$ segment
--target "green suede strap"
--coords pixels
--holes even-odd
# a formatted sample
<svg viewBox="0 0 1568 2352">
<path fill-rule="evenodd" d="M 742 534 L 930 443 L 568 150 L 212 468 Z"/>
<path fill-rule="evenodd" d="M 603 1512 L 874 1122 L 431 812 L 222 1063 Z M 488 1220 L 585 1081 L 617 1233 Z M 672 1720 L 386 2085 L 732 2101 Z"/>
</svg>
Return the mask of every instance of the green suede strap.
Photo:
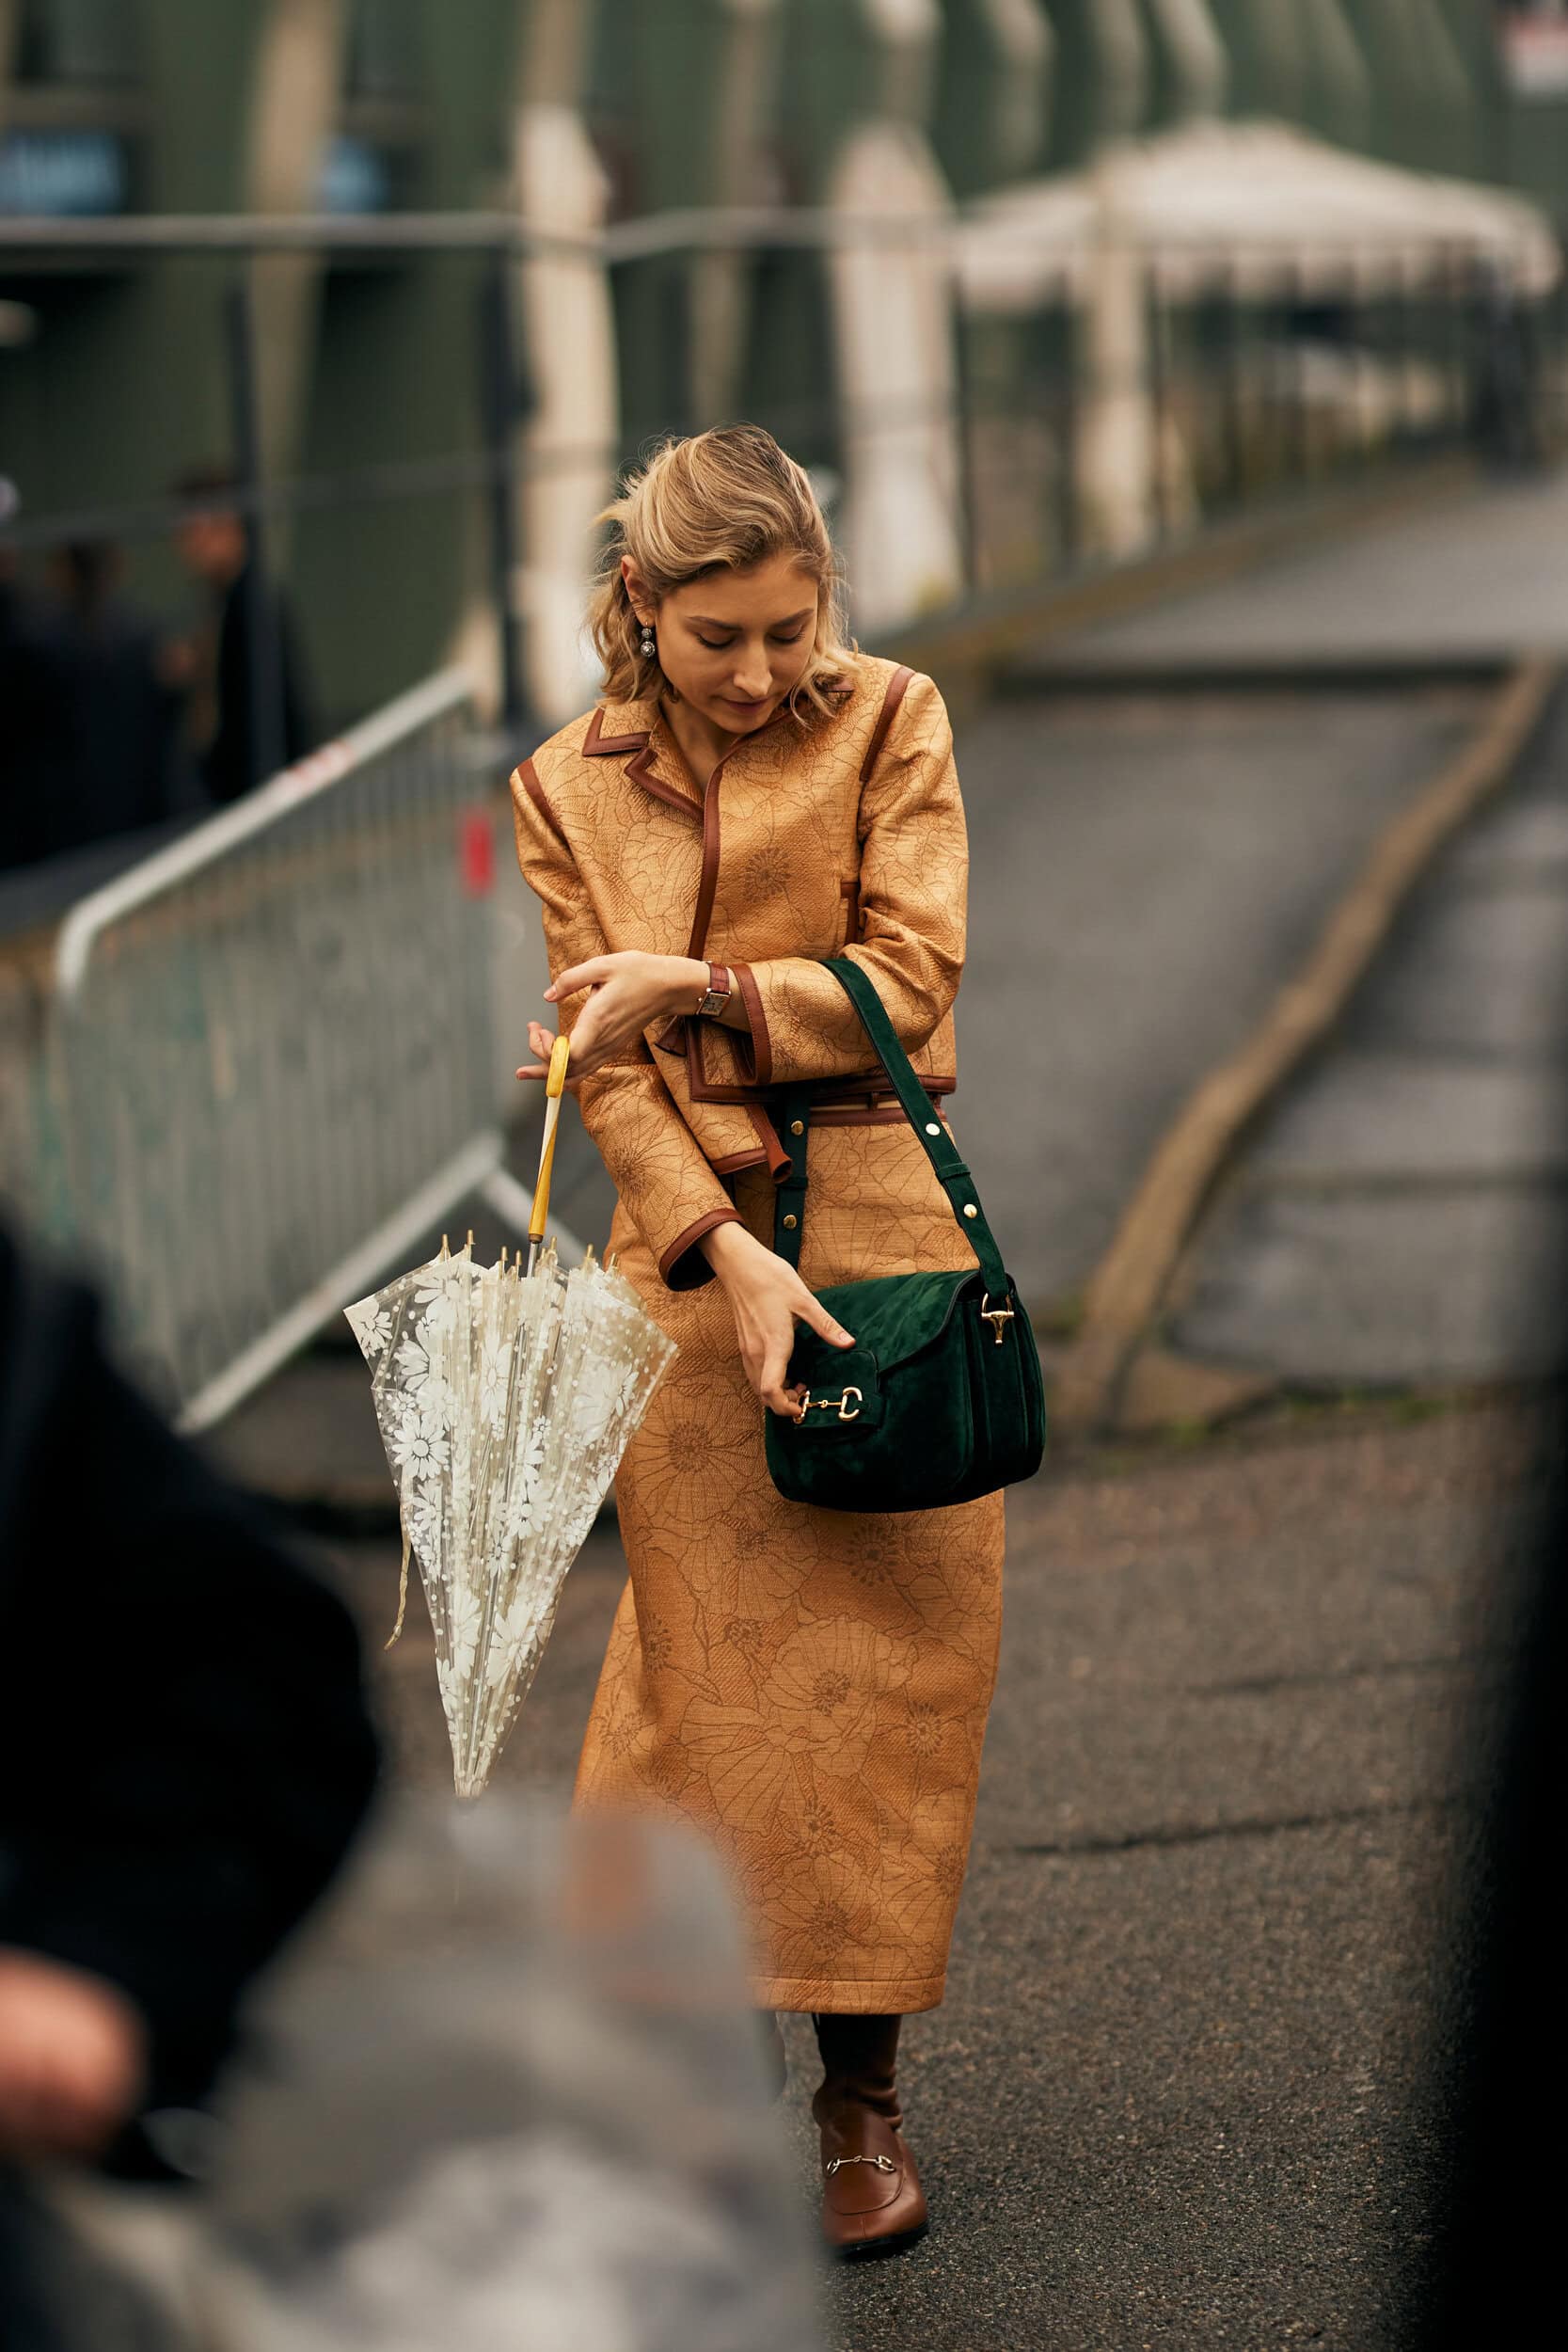
<svg viewBox="0 0 1568 2352">
<path fill-rule="evenodd" d="M 1009 1286 L 1001 1255 L 978 1200 L 970 1170 L 936 1113 L 898 1039 L 869 977 L 851 959 L 836 958 L 823 961 L 855 1006 L 894 1090 L 947 1195 L 957 1222 L 974 1252 L 991 1296 L 1004 1298 Z M 793 1087 L 784 1097 L 782 1139 L 790 1158 L 790 1170 L 776 1189 L 774 1249 L 798 1268 L 803 1227 L 811 1096 L 805 1087 Z"/>
<path fill-rule="evenodd" d="M 807 1085 L 792 1086 L 784 1095 L 779 1120 L 781 1139 L 789 1154 L 788 1171 L 776 1185 L 773 1248 L 776 1253 L 799 1269 L 808 1180 L 807 1154 L 811 1112 L 811 1094 Z"/>
</svg>

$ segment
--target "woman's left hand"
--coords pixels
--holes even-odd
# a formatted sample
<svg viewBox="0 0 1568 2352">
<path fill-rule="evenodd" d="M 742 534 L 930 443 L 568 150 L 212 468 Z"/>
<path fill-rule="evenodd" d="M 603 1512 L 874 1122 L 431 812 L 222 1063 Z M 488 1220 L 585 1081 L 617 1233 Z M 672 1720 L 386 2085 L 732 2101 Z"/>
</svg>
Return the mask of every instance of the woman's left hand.
<svg viewBox="0 0 1568 2352">
<path fill-rule="evenodd" d="M 562 972 L 546 993 L 546 1000 L 555 1005 L 585 990 L 593 992 L 572 1028 L 571 1078 L 581 1078 L 618 1057 L 650 1025 L 683 1010 L 692 1010 L 707 982 L 707 966 L 691 959 L 628 950 L 594 956 Z M 539 1023 L 530 1022 L 530 1046 L 539 1060 L 517 1069 L 518 1079 L 546 1076 L 551 1036 Z"/>
</svg>

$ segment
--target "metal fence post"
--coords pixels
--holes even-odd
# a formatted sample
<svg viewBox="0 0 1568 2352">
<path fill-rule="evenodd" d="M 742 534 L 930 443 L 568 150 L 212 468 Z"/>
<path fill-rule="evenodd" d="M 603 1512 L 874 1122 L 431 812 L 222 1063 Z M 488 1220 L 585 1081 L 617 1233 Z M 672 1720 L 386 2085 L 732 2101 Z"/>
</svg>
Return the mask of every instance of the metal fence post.
<svg viewBox="0 0 1568 2352">
<path fill-rule="evenodd" d="M 517 608 L 517 575 L 521 553 L 517 525 L 514 455 L 515 437 L 522 404 L 512 296 L 513 256 L 499 246 L 487 255 L 481 288 L 482 396 L 489 471 L 492 564 L 499 638 L 504 727 L 509 742 L 521 737 L 526 708 L 521 617 Z"/>
<path fill-rule="evenodd" d="M 1248 476 L 1245 448 L 1244 336 L 1244 310 L 1240 257 L 1233 257 L 1225 280 L 1223 332 L 1225 362 L 1224 407 L 1227 482 L 1231 496 L 1238 504 L 1244 501 Z"/>
<path fill-rule="evenodd" d="M 982 589 L 985 563 L 975 438 L 976 423 L 972 357 L 960 267 L 956 261 L 950 268 L 948 281 L 951 310 L 958 474 L 959 533 L 966 587 L 972 596 Z"/>
<path fill-rule="evenodd" d="M 1167 455 L 1172 445 L 1171 388 L 1172 368 L 1169 337 L 1169 310 L 1161 286 L 1158 262 L 1149 262 L 1145 274 L 1145 300 L 1149 378 L 1148 390 L 1152 421 L 1154 516 L 1158 542 L 1164 543 L 1173 535 L 1174 525 Z"/>
<path fill-rule="evenodd" d="M 233 465 L 238 484 L 238 501 L 245 533 L 251 589 L 246 614 L 247 717 L 250 784 L 259 785 L 283 767 L 286 755 L 282 651 L 278 610 L 271 588 L 270 536 L 264 512 L 264 460 L 260 416 L 253 301 L 253 258 L 245 256 L 227 292 L 225 308 L 230 364 Z"/>
</svg>

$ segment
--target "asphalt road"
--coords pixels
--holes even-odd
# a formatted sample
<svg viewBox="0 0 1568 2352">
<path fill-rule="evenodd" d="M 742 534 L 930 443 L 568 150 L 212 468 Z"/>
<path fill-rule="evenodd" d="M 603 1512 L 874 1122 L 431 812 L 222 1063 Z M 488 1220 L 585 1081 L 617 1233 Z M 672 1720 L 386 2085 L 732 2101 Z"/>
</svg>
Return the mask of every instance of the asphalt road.
<svg viewBox="0 0 1568 2352">
<path fill-rule="evenodd" d="M 1405 1425 L 1389 1417 L 1280 1426 L 1187 1458 L 1147 1453 L 1042 1478 L 1010 1502 L 1007 1625 L 974 1848 L 946 2005 L 910 2030 L 905 2090 L 935 2219 L 930 2238 L 904 2257 L 827 2278 L 823 2341 L 836 2352 L 1128 2352 L 1157 2345 L 1392 2352 L 1439 2162 L 1432 2081 L 1453 1863 L 1470 1820 L 1465 1726 L 1500 1673 L 1500 1645 L 1483 1605 L 1518 1552 L 1535 1455 L 1528 1422 L 1490 1409 Z M 499 1777 L 565 1793 L 622 1570 L 617 1538 L 601 1529 L 572 1573 L 553 1643 Z M 335 1568 L 373 1630 L 378 1689 L 403 1774 L 439 1787 L 449 1770 L 427 1630 L 417 1600 L 403 1645 L 382 1657 L 395 1587 L 395 1552 L 379 1544 L 336 1548 Z M 784 2116 L 811 2200 L 808 2027 L 791 2020 L 795 2078 Z"/>
<path fill-rule="evenodd" d="M 1563 1369 L 1562 1283 L 1568 1147 L 1568 688 L 1560 688 L 1539 734 L 1501 798 L 1454 842 L 1416 894 L 1335 1037 L 1265 1118 L 1234 1168 L 1185 1271 L 1186 1295 L 1170 1331 L 1176 1346 L 1207 1360 L 1270 1370 L 1302 1388 L 1540 1378 Z"/>
<path fill-rule="evenodd" d="M 1492 660 L 1508 661 L 1528 648 L 1568 652 L 1568 469 L 1550 473 L 1481 478 L 1470 491 L 1357 536 L 1337 537 L 1275 560 L 1266 571 L 1191 592 L 1160 607 L 1056 638 L 1041 655 L 1041 664 L 1117 672 L 1142 666 L 1278 665 Z"/>
</svg>

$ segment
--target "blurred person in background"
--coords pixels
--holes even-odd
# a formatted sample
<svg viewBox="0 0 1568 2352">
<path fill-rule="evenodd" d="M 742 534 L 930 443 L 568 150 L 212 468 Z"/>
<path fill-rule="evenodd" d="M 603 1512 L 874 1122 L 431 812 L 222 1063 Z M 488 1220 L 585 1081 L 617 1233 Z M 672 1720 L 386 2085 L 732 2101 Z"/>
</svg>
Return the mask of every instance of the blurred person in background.
<svg viewBox="0 0 1568 2352">
<path fill-rule="evenodd" d="M 0 861 L 8 869 L 156 827 L 200 805 L 200 790 L 180 736 L 181 697 L 162 674 L 157 631 L 119 592 L 123 552 L 112 542 L 82 540 L 54 549 L 47 564 L 47 594 L 32 595 L 18 578 L 13 553 L 0 573 L 0 708 L 4 708 L 4 839 Z"/>
<path fill-rule="evenodd" d="M 210 600 L 210 627 L 199 635 L 167 648 L 166 673 L 193 695 L 202 778 L 211 800 L 220 805 L 237 800 L 310 749 L 313 739 L 306 677 L 295 628 L 280 588 L 263 579 L 246 522 L 233 500 L 238 485 L 231 471 L 219 465 L 190 469 L 175 485 L 175 494 L 191 504 L 176 533 L 179 556 Z"/>
<path fill-rule="evenodd" d="M 199 2106 L 231 2043 L 239 1995 L 326 1885 L 371 1800 L 376 1748 L 361 1692 L 356 1638 L 343 1606 L 281 1547 L 257 1505 L 222 1482 L 110 1364 L 90 1292 L 37 1263 L 0 1227 L 0 2342 L 43 2344 L 41 2285 L 17 2255 L 38 2240 L 25 2168 L 64 2159 L 103 2164 L 127 2177 L 173 2178 L 158 2153 L 157 2111 Z"/>
<path fill-rule="evenodd" d="M 966 835 L 947 716 L 930 679 L 857 654 L 842 630 L 836 558 L 809 477 L 763 430 L 742 424 L 666 445 L 603 517 L 613 526 L 590 622 L 607 676 L 605 703 L 559 732 L 513 775 L 519 864 L 543 905 L 554 1003 L 572 1040 L 571 1086 L 619 1195 L 608 1248 L 680 1352 L 626 1455 L 615 1491 L 629 1572 L 590 1720 L 577 1784 L 582 1805 L 671 1811 L 714 1839 L 735 1880 L 752 1930 L 753 1993 L 783 2078 L 777 2010 L 812 2014 L 824 2071 L 813 2107 L 821 2133 L 824 2236 L 841 2253 L 909 2243 L 927 2219 L 895 2077 L 903 2015 L 942 2002 L 1000 1638 L 1003 1496 L 942 1509 L 865 1516 L 785 1502 L 768 1479 L 760 1410 L 799 1418 L 801 1392 L 785 1385 L 797 1320 L 843 1347 L 852 1343 L 813 1295 L 827 1284 L 968 1265 L 974 1258 L 921 1143 L 894 1099 L 857 1012 L 819 960 L 848 951 L 870 977 L 939 1113 L 955 1082 L 953 1009 L 965 946 Z M 792 1136 L 778 1089 L 816 1081 L 800 1271 L 771 1248 L 777 1179 L 789 1172 Z M 545 1076 L 551 1033 L 532 1022 L 524 1080 Z"/>
<path fill-rule="evenodd" d="M 54 552 L 48 564 L 53 604 L 47 622 L 55 663 L 67 701 L 71 764 L 52 800 L 52 849 L 62 850 L 158 825 L 196 803 L 195 781 L 180 738 L 180 697 L 160 674 L 158 632 L 119 593 L 124 552 L 109 540 L 72 541 Z"/>
<path fill-rule="evenodd" d="M 29 866 L 48 852 L 50 798 L 70 758 L 69 709 L 64 679 L 41 607 L 22 580 L 15 548 L 0 545 L 0 871 Z"/>
</svg>

